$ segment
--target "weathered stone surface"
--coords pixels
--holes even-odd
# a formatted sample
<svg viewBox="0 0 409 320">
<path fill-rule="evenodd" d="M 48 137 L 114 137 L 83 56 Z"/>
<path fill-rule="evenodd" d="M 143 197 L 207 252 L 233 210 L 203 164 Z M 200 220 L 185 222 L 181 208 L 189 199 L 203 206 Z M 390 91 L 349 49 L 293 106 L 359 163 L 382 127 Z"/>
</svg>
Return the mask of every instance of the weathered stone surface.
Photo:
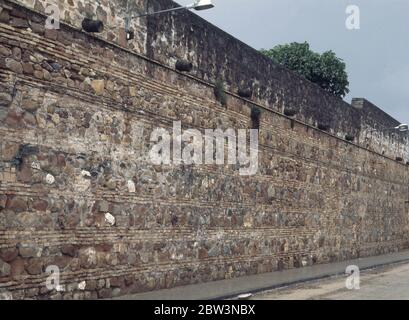
<svg viewBox="0 0 409 320">
<path fill-rule="evenodd" d="M 16 73 L 22 73 L 23 71 L 22 64 L 11 58 L 6 58 L 5 61 L 6 67 L 10 69 L 12 71 Z"/>
<path fill-rule="evenodd" d="M 7 196 L 5 195 L 0 195 L 0 209 L 4 209 L 6 206 L 7 200 Z"/>
<path fill-rule="evenodd" d="M 135 183 L 131 180 L 128 180 L 127 182 L 128 192 L 133 193 L 137 192 L 136 191 Z"/>
<path fill-rule="evenodd" d="M 62 245 L 61 251 L 63 254 L 73 257 L 75 257 L 77 249 L 76 248 L 74 245 L 64 245 L 63 247 Z"/>
<path fill-rule="evenodd" d="M 2 45 L 0 45 L 0 55 L 7 57 L 11 55 L 12 53 L 12 51 L 8 48 Z"/>
<path fill-rule="evenodd" d="M 43 271 L 43 260 L 39 258 L 30 258 L 25 268 L 28 274 L 33 275 L 37 275 L 42 273 Z"/>
<path fill-rule="evenodd" d="M 27 112 L 23 114 L 23 120 L 26 125 L 31 126 L 35 126 L 37 122 L 36 123 L 36 119 L 35 116 L 31 113 Z"/>
<path fill-rule="evenodd" d="M 39 288 L 31 288 L 27 290 L 26 291 L 26 296 L 27 298 L 31 298 L 36 297 L 39 293 Z"/>
<path fill-rule="evenodd" d="M 20 18 L 25 19 L 27 19 L 28 16 L 26 11 L 20 10 L 18 8 L 12 7 L 9 9 L 11 10 L 10 13 L 11 16 Z"/>
<path fill-rule="evenodd" d="M 24 273 L 25 271 L 25 260 L 20 258 L 17 258 L 10 263 L 11 267 L 11 274 L 13 277 L 18 276 Z"/>
<path fill-rule="evenodd" d="M 22 57 L 22 53 L 20 48 L 18 47 L 14 47 L 12 51 L 13 57 L 14 59 L 18 61 L 21 60 Z"/>
<path fill-rule="evenodd" d="M 0 22 L 4 23 L 8 23 L 10 18 L 9 11 L 7 10 L 2 10 L 0 13 Z"/>
<path fill-rule="evenodd" d="M 106 185 L 107 188 L 111 190 L 115 190 L 117 186 L 117 185 L 116 181 L 115 181 L 111 179 L 112 180 L 108 180 L 105 185 Z"/>
<path fill-rule="evenodd" d="M 21 107 L 25 110 L 32 112 L 36 111 L 41 106 L 41 102 L 34 98 L 29 96 L 24 98 L 21 104 Z"/>
<path fill-rule="evenodd" d="M 97 288 L 97 281 L 95 280 L 89 280 L 87 281 L 86 282 L 86 290 L 93 291 Z"/>
<path fill-rule="evenodd" d="M 80 249 L 78 254 L 79 256 L 80 265 L 85 268 L 89 268 L 97 265 L 97 253 L 95 249 L 91 247 L 89 247 L 87 248 Z"/>
<path fill-rule="evenodd" d="M 40 252 L 39 248 L 32 246 L 20 246 L 19 251 L 20 256 L 24 258 L 28 258 L 35 257 L 39 256 L 41 251 Z"/>
<path fill-rule="evenodd" d="M 105 85 L 105 81 L 103 80 L 93 80 L 91 83 L 92 88 L 94 89 L 95 93 L 100 95 L 101 94 L 104 92 Z"/>
<path fill-rule="evenodd" d="M 7 117 L 5 121 L 7 125 L 13 128 L 17 128 L 20 127 L 21 123 L 22 116 L 22 112 L 18 110 L 9 110 L 7 114 Z"/>
<path fill-rule="evenodd" d="M 39 34 L 43 34 L 45 30 L 44 24 L 37 23 L 35 22 L 31 22 L 30 26 L 33 31 L 34 32 Z"/>
<path fill-rule="evenodd" d="M 51 295 L 50 296 L 50 300 L 62 300 L 62 293 L 58 292 L 56 293 L 55 293 Z"/>
<path fill-rule="evenodd" d="M 42 70 L 35 70 L 33 74 L 35 78 L 36 78 L 40 80 L 44 79 L 44 71 Z"/>
<path fill-rule="evenodd" d="M 27 204 L 27 200 L 21 197 L 13 196 L 15 197 L 10 197 L 7 202 L 6 207 L 10 210 L 12 210 L 18 213 L 19 212 L 26 211 L 28 207 Z"/>
<path fill-rule="evenodd" d="M 0 249 L 0 257 L 3 261 L 7 262 L 11 262 L 12 261 L 18 256 L 18 252 L 17 248 L 7 248 L 3 249 Z"/>
<path fill-rule="evenodd" d="M 24 63 L 22 64 L 23 72 L 23 73 L 32 75 L 34 72 L 33 64 L 31 63 Z"/>
<path fill-rule="evenodd" d="M 33 208 L 34 209 L 40 211 L 46 211 L 48 207 L 48 202 L 45 200 L 38 200 L 34 201 L 32 206 Z"/>
<path fill-rule="evenodd" d="M 44 36 L 49 39 L 53 40 L 57 40 L 58 34 L 58 30 L 52 29 L 45 29 Z"/>
<path fill-rule="evenodd" d="M 207 250 L 206 250 L 202 248 L 200 248 L 198 254 L 198 258 L 200 259 L 204 259 L 208 257 L 208 253 Z"/>
<path fill-rule="evenodd" d="M 18 152 L 20 145 L 17 143 L 6 142 L 3 146 L 1 155 L 0 155 L 2 160 L 9 161 L 10 161 L 13 159 L 14 159 Z"/>
<path fill-rule="evenodd" d="M 10 94 L 3 92 L 1 93 L 0 94 L 0 106 L 9 106 L 9 105 L 12 101 L 12 96 Z"/>
<path fill-rule="evenodd" d="M 22 165 L 20 169 L 17 174 L 17 176 L 18 180 L 24 183 L 28 183 L 35 182 L 33 178 L 33 173 L 31 168 L 26 165 Z"/>
<path fill-rule="evenodd" d="M 55 180 L 55 177 L 51 174 L 47 174 L 45 178 L 45 182 L 50 185 L 54 184 Z"/>
<path fill-rule="evenodd" d="M 48 81 L 52 81 L 52 77 L 49 71 L 45 70 L 43 70 L 43 76 L 44 80 Z"/>
<path fill-rule="evenodd" d="M 1 106 L 0 107 L 0 121 L 2 121 L 6 119 L 8 115 L 8 111 L 7 107 Z"/>
<path fill-rule="evenodd" d="M 14 300 L 19 300 L 19 298 L 22 299 L 18 296 L 14 297 L 13 296 L 11 292 L 3 291 L 4 290 L 0 291 L 0 300 L 5 300 L 9 301 Z"/>
<path fill-rule="evenodd" d="M 6 277 L 10 276 L 11 272 L 11 268 L 9 264 L 1 260 L 0 261 L 0 278 L 2 277 Z"/>
<path fill-rule="evenodd" d="M 99 212 L 105 212 L 109 211 L 109 203 L 107 201 L 103 200 L 99 202 L 98 207 Z"/>
<path fill-rule="evenodd" d="M 109 225 L 114 226 L 116 221 L 115 217 L 111 214 L 108 212 L 103 216 L 105 216 L 105 220 Z"/>
<path fill-rule="evenodd" d="M 54 265 L 56 266 L 62 271 L 67 268 L 70 264 L 72 260 L 71 259 L 69 256 L 64 255 L 62 256 L 57 256 L 52 259 L 52 265 Z"/>
<path fill-rule="evenodd" d="M 11 26 L 18 28 L 27 28 L 29 27 L 28 22 L 26 19 L 14 17 L 12 18 L 11 18 L 9 22 Z"/>
<path fill-rule="evenodd" d="M 107 299 L 112 297 L 112 290 L 107 288 L 103 288 L 98 291 L 98 298 L 103 299 Z"/>
</svg>

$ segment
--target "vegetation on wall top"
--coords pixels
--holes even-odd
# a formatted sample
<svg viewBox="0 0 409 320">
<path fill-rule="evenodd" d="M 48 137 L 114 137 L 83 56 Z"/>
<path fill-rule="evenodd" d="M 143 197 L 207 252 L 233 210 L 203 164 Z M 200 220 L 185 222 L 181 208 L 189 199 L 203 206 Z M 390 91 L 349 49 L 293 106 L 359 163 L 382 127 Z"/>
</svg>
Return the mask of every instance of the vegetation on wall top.
<svg viewBox="0 0 409 320">
<path fill-rule="evenodd" d="M 333 51 L 327 51 L 321 54 L 312 51 L 308 43 L 307 42 L 299 43 L 294 42 L 289 44 L 282 45 L 278 45 L 269 50 L 262 49 L 261 52 L 275 62 L 288 68 L 296 72 L 312 82 L 317 84 L 325 90 L 339 97 L 344 97 L 349 91 L 349 85 L 348 76 L 346 72 L 346 66 L 342 59 L 338 58 Z"/>
</svg>

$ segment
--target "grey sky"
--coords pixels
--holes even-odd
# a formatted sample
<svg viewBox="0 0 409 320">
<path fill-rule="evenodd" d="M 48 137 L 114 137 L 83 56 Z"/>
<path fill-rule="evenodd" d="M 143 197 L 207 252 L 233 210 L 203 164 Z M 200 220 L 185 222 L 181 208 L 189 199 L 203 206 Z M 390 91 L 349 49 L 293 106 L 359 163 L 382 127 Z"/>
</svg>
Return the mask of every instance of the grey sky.
<svg viewBox="0 0 409 320">
<path fill-rule="evenodd" d="M 213 0 L 216 6 L 211 10 L 200 12 L 202 17 L 256 49 L 269 48 L 277 44 L 308 41 L 314 51 L 332 50 L 346 62 L 349 76 L 351 93 L 345 98 L 349 103 L 352 97 L 365 97 L 402 122 L 409 123 L 409 40 L 407 36 L 409 29 L 409 0 L 241 0 Z M 359 5 L 361 13 L 361 30 L 349 31 L 345 26 L 347 5 Z M 189 4 L 193 0 L 178 0 L 179 4 Z"/>
</svg>

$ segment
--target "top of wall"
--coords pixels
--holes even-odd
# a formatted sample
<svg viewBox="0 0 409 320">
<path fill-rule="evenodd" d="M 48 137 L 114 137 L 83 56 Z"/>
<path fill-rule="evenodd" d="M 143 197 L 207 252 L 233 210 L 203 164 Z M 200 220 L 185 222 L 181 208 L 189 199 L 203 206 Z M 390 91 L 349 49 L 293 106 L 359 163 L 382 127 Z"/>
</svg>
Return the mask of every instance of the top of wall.
<svg viewBox="0 0 409 320">
<path fill-rule="evenodd" d="M 283 111 L 284 107 L 294 108 L 300 111 L 298 117 L 309 123 L 327 122 L 332 128 L 345 131 L 350 127 L 361 129 L 360 121 L 356 121 L 357 117 L 369 121 L 362 125 L 375 126 L 363 113 L 341 99 L 326 92 L 318 86 L 299 76 L 295 73 L 277 64 L 261 54 L 256 50 L 211 24 L 190 11 L 182 11 L 175 13 L 149 17 L 147 27 L 148 34 L 146 52 L 148 56 L 165 64 L 172 64 L 179 58 L 191 61 L 195 67 L 193 73 L 200 78 L 214 82 L 217 77 L 222 77 L 230 91 L 236 92 L 239 87 L 253 87 L 256 94 L 253 99 L 277 111 Z M 175 6 L 172 0 L 148 0 L 148 10 L 154 11 Z M 376 118 L 377 124 L 382 127 L 388 127 L 399 122 L 385 113 L 381 116 L 377 111 L 372 111 L 378 114 Z M 372 104 L 365 109 L 366 113 L 371 107 L 379 109 Z M 342 124 L 347 121 L 348 125 Z"/>
<path fill-rule="evenodd" d="M 102 1 L 68 0 L 14 0 L 14 1 L 44 14 L 47 4 L 54 3 L 59 7 L 61 20 L 77 28 L 81 28 L 82 19 L 87 16 L 102 20 L 105 26 L 104 33 L 97 35 L 173 68 L 178 59 L 190 60 L 194 67 L 190 74 L 213 84 L 218 77 L 225 81 L 227 90 L 235 94 L 239 88 L 252 88 L 253 94 L 252 101 L 274 111 L 282 112 L 289 108 L 297 111 L 296 119 L 314 126 L 323 125 L 328 126 L 331 133 L 343 139 L 347 135 L 355 137 L 355 142 L 373 149 L 379 152 L 384 151 L 394 157 L 398 154 L 406 158 L 408 157 L 407 140 L 403 135 L 394 135 L 392 140 L 390 135 L 372 129 L 395 127 L 399 122 L 366 100 L 355 100 L 352 105 L 329 93 L 293 72 L 275 63 L 252 48 L 191 12 L 186 10 L 140 18 L 132 20 L 131 27 L 135 34 L 135 38 L 127 42 L 125 38 L 124 19 L 128 12 L 134 14 L 149 11 L 151 12 L 178 6 L 175 2 L 168 0 L 106 0 Z M 376 135 L 375 142 L 367 136 Z"/>
</svg>

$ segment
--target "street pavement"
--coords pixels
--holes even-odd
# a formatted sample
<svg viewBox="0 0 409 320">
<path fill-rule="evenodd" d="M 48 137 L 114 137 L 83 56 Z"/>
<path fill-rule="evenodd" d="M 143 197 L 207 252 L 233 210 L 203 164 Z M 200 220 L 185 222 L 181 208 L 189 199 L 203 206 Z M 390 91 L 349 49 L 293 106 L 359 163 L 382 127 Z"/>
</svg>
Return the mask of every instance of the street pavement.
<svg viewBox="0 0 409 320">
<path fill-rule="evenodd" d="M 409 263 L 406 262 L 377 268 L 360 272 L 359 289 L 348 290 L 346 286 L 347 275 L 338 276 L 291 285 L 283 288 L 267 291 L 253 295 L 250 299 L 257 300 L 409 300 Z"/>
</svg>

